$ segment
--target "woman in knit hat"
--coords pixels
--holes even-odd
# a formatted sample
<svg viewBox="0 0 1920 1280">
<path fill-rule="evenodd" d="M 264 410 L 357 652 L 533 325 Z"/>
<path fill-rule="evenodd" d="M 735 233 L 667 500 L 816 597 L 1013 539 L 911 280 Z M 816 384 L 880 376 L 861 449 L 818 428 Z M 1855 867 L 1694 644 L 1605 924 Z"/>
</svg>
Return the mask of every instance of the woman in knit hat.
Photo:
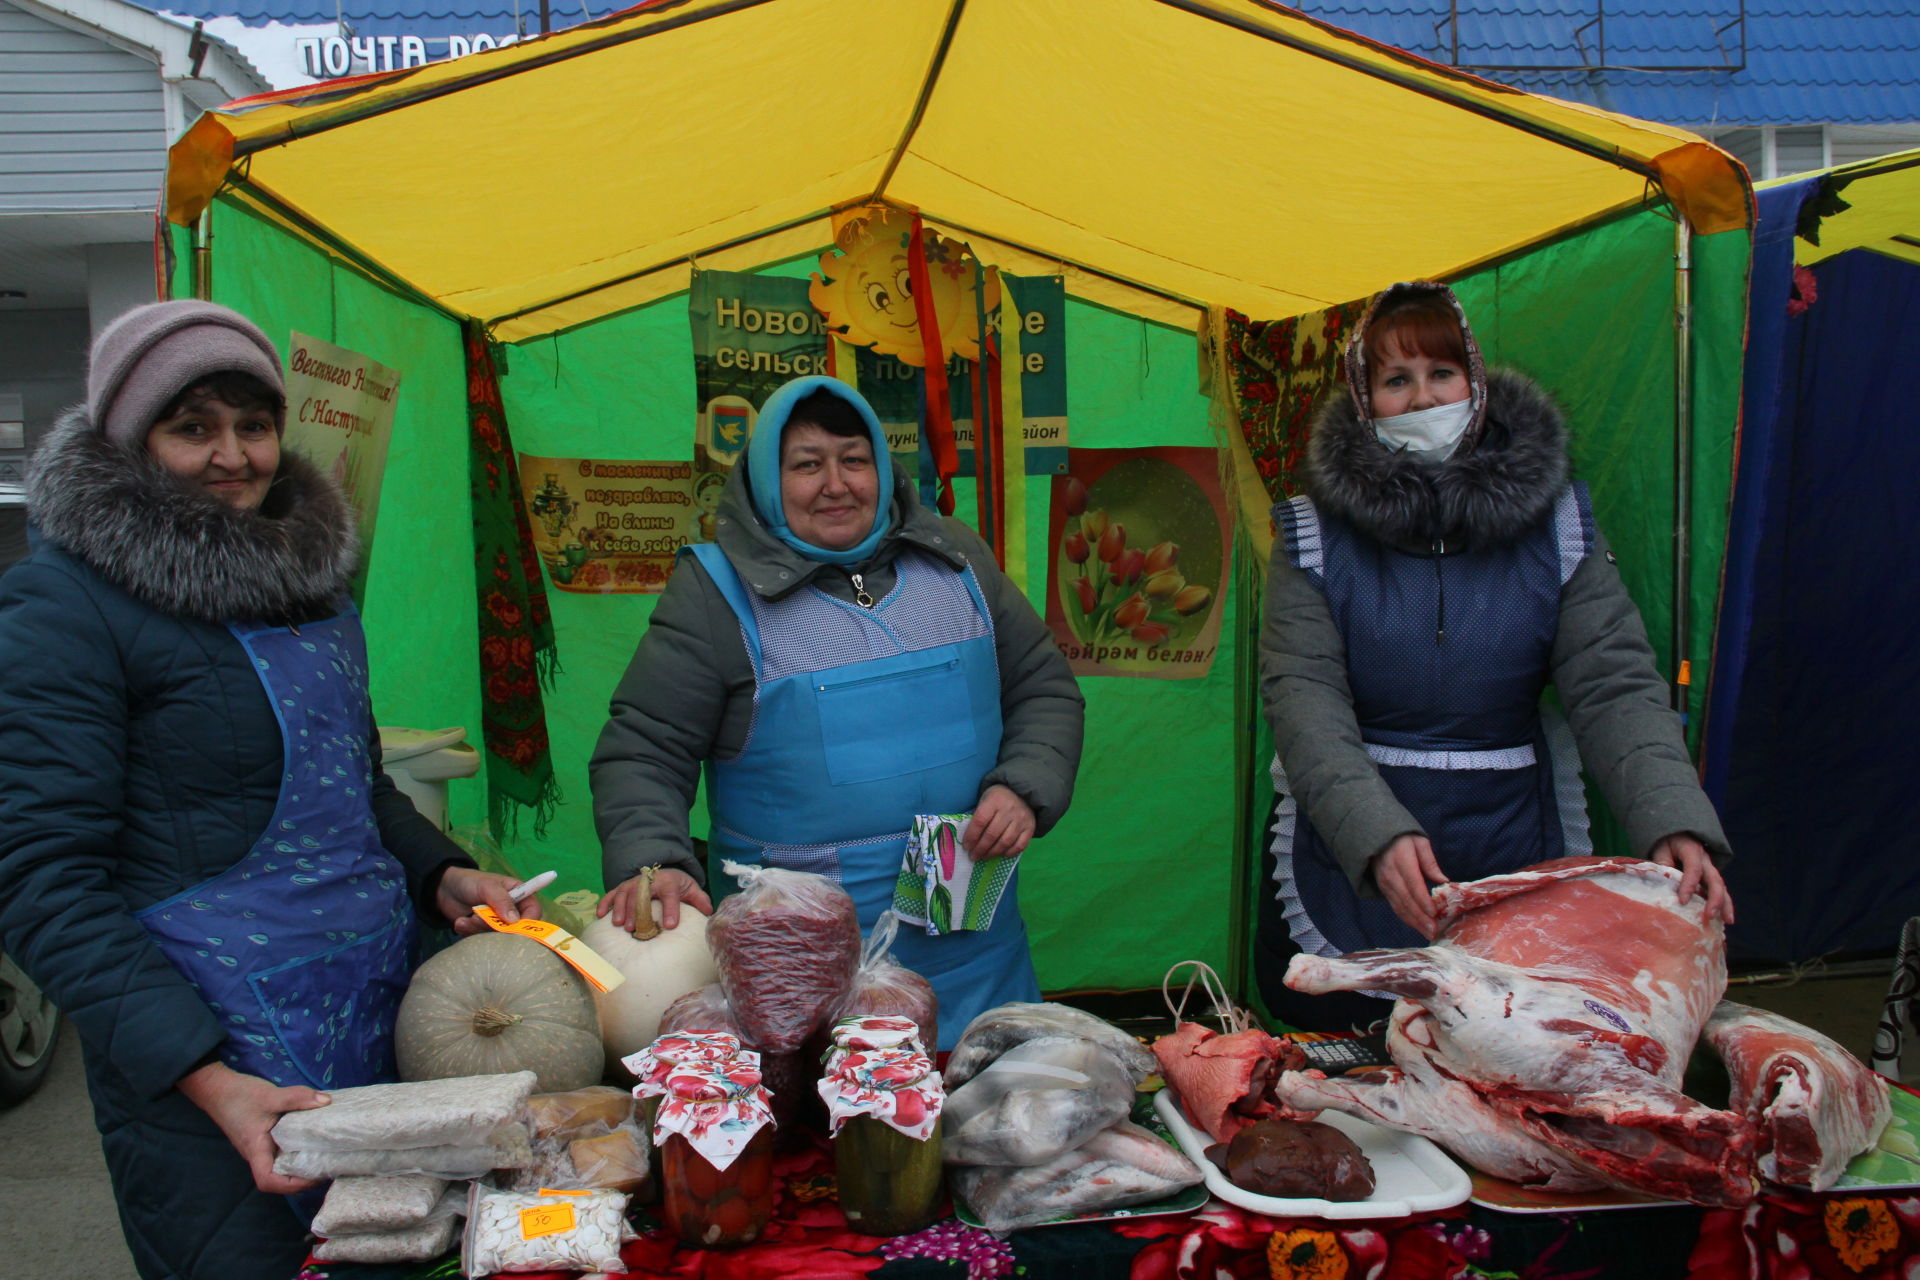
<svg viewBox="0 0 1920 1280">
<path fill-rule="evenodd" d="M 288 1197 L 309 1185 L 273 1174 L 270 1129 L 282 1112 L 325 1105 L 324 1090 L 392 1079 L 392 1020 L 410 971 L 417 913 L 472 933 L 482 901 L 513 920 L 509 877 L 481 873 L 383 774 L 367 692 L 365 639 L 345 591 L 358 551 L 350 508 L 329 479 L 280 443 L 286 398 L 278 355 L 264 333 L 238 313 L 203 301 L 139 306 L 109 325 L 92 345 L 86 403 L 66 413 L 34 456 L 27 487 L 35 548 L 0 584 L 0 882 L 0 944 L 75 1023 L 125 1235 L 143 1277 L 289 1277 L 303 1260 L 305 1227 Z"/>
</svg>

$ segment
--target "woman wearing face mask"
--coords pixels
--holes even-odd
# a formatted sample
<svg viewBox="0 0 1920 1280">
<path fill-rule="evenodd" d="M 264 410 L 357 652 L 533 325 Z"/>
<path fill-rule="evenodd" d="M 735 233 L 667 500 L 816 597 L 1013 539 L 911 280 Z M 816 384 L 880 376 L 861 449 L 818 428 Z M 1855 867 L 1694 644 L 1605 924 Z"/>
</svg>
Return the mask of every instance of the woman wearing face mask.
<svg viewBox="0 0 1920 1280">
<path fill-rule="evenodd" d="M 287 1197 L 311 1185 L 273 1174 L 270 1129 L 282 1112 L 326 1105 L 322 1090 L 391 1080 L 393 1016 L 410 971 L 417 912 L 474 933 L 482 901 L 512 920 L 511 878 L 480 873 L 384 776 L 367 695 L 365 642 L 345 589 L 358 552 L 350 509 L 327 477 L 279 444 L 286 402 L 278 356 L 260 329 L 227 308 L 183 300 L 132 309 L 93 342 L 86 403 L 64 415 L 35 454 L 27 489 L 35 549 L 0 580 L 0 935 L 7 953 L 70 1017 L 81 1037 L 90 1091 L 127 1243 L 142 1277 L 290 1277 L 305 1256 L 305 1223 Z"/>
<path fill-rule="evenodd" d="M 925 508 L 890 455 L 877 416 L 854 389 L 829 377 L 801 377 L 775 390 L 761 410 L 742 461 L 729 475 L 716 514 L 717 540 L 685 551 L 617 690 L 590 769 L 608 893 L 598 909 L 626 929 L 638 919 L 636 873 L 654 865 L 664 927 L 675 928 L 683 904 L 704 912 L 732 884 L 719 870 L 723 858 L 829 875 L 851 893 L 864 931 L 889 907 L 915 815 L 972 811 L 963 841 L 977 859 L 1017 855 L 1058 821 L 1070 802 L 1081 749 L 1083 701 L 1075 679 L 1032 606 L 968 528 Z M 901 928 L 892 955 L 930 981 L 940 1002 L 940 1048 L 948 1048 L 978 1011 L 1040 996 L 1012 886 L 988 929 L 940 934 Z M 687 821 L 705 763 L 711 836 L 707 866 L 694 855 Z"/>
<path fill-rule="evenodd" d="M 1682 899 L 1704 893 L 1709 912 L 1731 922 L 1733 909 L 1715 862 L 1729 855 L 1722 829 L 1699 784 L 1642 625 L 1594 520 L 1584 486 L 1571 479 L 1562 414 L 1539 388 L 1513 370 L 1485 370 L 1463 311 L 1443 285 L 1396 285 L 1377 301 L 1345 352 L 1350 395 L 1329 403 L 1313 429 L 1303 495 L 1279 504 L 1263 623 L 1263 697 L 1276 742 L 1274 844 L 1258 927 L 1257 977 L 1270 1010 L 1292 1024 L 1321 1030 L 1366 1023 L 1386 1014 L 1388 1002 L 1357 995 L 1301 996 L 1282 984 L 1290 956 L 1423 944 L 1436 928 L 1429 887 L 1592 851 L 1578 768 L 1591 771 L 1640 856 L 1683 870 Z M 1543 713 L 1541 695 L 1554 684 L 1567 717 Z"/>
</svg>

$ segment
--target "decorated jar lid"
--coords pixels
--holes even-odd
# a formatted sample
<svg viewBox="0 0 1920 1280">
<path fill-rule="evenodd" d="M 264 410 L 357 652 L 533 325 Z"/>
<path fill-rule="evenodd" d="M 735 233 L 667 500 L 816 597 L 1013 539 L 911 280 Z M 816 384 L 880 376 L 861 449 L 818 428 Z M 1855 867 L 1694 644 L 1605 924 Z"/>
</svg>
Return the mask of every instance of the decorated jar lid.
<svg viewBox="0 0 1920 1280">
<path fill-rule="evenodd" d="M 925 1142 L 932 1134 L 944 1103 L 944 1086 L 929 1057 L 915 1048 L 842 1049 L 832 1053 L 818 1088 L 830 1116 L 830 1131 L 836 1135 L 847 1120 L 860 1115 L 877 1119 L 913 1139 Z"/>
<path fill-rule="evenodd" d="M 643 1096 L 661 1096 L 654 1122 L 654 1142 L 660 1146 L 670 1134 L 680 1134 L 714 1169 L 726 1170 L 760 1130 L 773 1122 L 769 1095 L 762 1085 L 756 1054 L 746 1052 L 731 1060 L 697 1060 L 665 1069 L 658 1088 Z"/>
<path fill-rule="evenodd" d="M 668 1073 L 675 1067 L 706 1061 L 727 1061 L 744 1058 L 757 1069 L 759 1054 L 743 1049 L 737 1037 L 729 1033 L 689 1031 L 662 1035 L 646 1048 L 622 1059 L 622 1063 L 639 1081 L 633 1092 L 640 1098 L 656 1096 L 663 1092 L 662 1085 Z"/>
<path fill-rule="evenodd" d="M 924 1054 L 919 1025 L 910 1019 L 896 1016 L 856 1016 L 840 1018 L 830 1030 L 831 1052 L 841 1050 L 911 1049 Z"/>
</svg>

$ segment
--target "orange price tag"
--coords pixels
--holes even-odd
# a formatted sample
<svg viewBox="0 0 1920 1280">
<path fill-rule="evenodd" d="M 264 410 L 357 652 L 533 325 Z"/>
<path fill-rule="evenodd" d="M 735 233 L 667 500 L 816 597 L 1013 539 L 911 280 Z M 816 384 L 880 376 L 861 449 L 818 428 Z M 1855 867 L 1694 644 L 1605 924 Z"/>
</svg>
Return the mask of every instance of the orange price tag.
<svg viewBox="0 0 1920 1280">
<path fill-rule="evenodd" d="M 576 970 L 595 990 L 605 993 L 621 985 L 626 979 L 620 971 L 566 930 L 544 920 L 524 919 L 508 924 L 490 907 L 483 905 L 475 907 L 475 915 L 492 929 L 526 937 L 547 947 Z"/>
<path fill-rule="evenodd" d="M 519 1212 L 522 1240 L 530 1240 L 544 1236 L 572 1231 L 576 1226 L 575 1208 L 572 1203 L 562 1203 L 525 1208 Z"/>
</svg>

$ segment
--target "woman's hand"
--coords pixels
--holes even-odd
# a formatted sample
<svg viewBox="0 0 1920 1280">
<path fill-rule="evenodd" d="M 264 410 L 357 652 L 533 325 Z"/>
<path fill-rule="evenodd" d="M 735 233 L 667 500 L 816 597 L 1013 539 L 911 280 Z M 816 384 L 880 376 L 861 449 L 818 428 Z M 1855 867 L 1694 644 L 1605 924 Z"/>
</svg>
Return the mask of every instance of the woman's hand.
<svg viewBox="0 0 1920 1280">
<path fill-rule="evenodd" d="M 517 904 L 509 897 L 509 891 L 520 883 L 515 877 L 458 866 L 448 868 L 442 877 L 437 892 L 436 907 L 451 924 L 456 935 L 467 936 L 489 931 L 489 927 L 474 914 L 474 907 L 487 905 L 506 923 L 511 924 L 522 918 L 537 919 L 541 917 L 541 907 L 537 897 L 530 896 Z"/>
<path fill-rule="evenodd" d="M 1438 932 L 1438 914 L 1432 902 L 1430 885 L 1447 883 L 1448 879 L 1438 866 L 1430 841 L 1424 835 L 1408 834 L 1399 837 L 1371 860 L 1370 869 L 1377 886 L 1396 916 L 1427 939 L 1432 940 Z"/>
<path fill-rule="evenodd" d="M 704 915 L 711 915 L 713 908 L 710 897 L 689 874 L 676 868 L 663 868 L 653 873 L 652 898 L 661 904 L 661 926 L 669 931 L 679 924 L 680 907 L 682 903 Z M 608 892 L 596 906 L 596 917 L 606 917 L 611 913 L 616 927 L 631 932 L 639 918 L 638 900 L 641 876 L 636 875 Z"/>
<path fill-rule="evenodd" d="M 1661 839 L 1652 849 L 1649 860 L 1661 865 L 1680 868 L 1684 875 L 1678 890 L 1681 904 L 1689 902 L 1697 889 L 1705 894 L 1705 913 L 1709 919 L 1717 918 L 1727 925 L 1734 924 L 1735 916 L 1730 894 L 1718 869 L 1701 843 L 1691 835 L 1677 834 Z"/>
<path fill-rule="evenodd" d="M 1037 821 L 1031 807 L 1011 789 L 1001 784 L 992 784 L 982 792 L 971 820 L 960 839 L 969 855 L 976 860 L 1018 855 L 1026 849 L 1035 833 Z"/>
<path fill-rule="evenodd" d="M 327 1105 L 330 1097 L 305 1086 L 279 1087 L 259 1077 L 237 1072 L 217 1061 L 200 1068 L 179 1079 L 176 1087 L 215 1122 L 249 1166 L 258 1190 L 273 1194 L 293 1194 L 317 1185 L 312 1180 L 288 1177 L 274 1173 L 273 1164 L 277 1150 L 270 1133 L 280 1116 L 288 1112 L 312 1109 Z"/>
</svg>

